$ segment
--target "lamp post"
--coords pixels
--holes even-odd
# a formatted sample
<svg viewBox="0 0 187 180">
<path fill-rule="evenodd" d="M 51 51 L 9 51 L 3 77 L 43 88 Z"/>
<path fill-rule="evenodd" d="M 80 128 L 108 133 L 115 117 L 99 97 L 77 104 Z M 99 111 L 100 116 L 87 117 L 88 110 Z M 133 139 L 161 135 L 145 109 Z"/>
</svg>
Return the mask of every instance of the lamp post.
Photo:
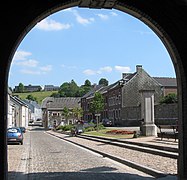
<svg viewBox="0 0 187 180">
<path fill-rule="evenodd" d="M 99 129 L 99 118 L 101 114 L 97 113 L 98 114 L 95 114 L 97 122 L 97 132 Z"/>
</svg>

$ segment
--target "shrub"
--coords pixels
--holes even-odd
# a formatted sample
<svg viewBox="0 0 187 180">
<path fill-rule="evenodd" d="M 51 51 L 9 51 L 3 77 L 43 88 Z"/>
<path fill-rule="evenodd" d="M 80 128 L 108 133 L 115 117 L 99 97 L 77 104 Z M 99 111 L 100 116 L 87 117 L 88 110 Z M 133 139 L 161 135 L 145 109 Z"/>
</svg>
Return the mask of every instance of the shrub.
<svg viewBox="0 0 187 180">
<path fill-rule="evenodd" d="M 173 103 L 177 103 L 177 95 L 175 93 L 171 93 L 163 97 L 160 101 L 161 104 L 166 103 L 166 104 Z"/>
<path fill-rule="evenodd" d="M 93 127 L 86 127 L 85 129 L 84 127 L 84 132 L 95 131 L 95 128 Z"/>
<path fill-rule="evenodd" d="M 63 126 L 59 126 L 58 130 L 59 129 L 60 130 L 61 129 L 63 131 L 69 131 L 70 130 L 75 126 L 71 125 L 65 125 Z"/>
<path fill-rule="evenodd" d="M 95 130 L 98 130 L 106 129 L 106 127 L 101 124 L 98 125 L 98 129 L 97 129 L 97 125 L 95 126 Z"/>
</svg>

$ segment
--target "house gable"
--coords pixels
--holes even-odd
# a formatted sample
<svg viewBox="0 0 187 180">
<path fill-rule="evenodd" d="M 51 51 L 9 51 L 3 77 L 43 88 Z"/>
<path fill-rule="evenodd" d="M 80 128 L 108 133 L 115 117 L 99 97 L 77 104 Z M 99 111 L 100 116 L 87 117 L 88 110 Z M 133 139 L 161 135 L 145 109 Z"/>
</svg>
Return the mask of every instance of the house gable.
<svg viewBox="0 0 187 180">
<path fill-rule="evenodd" d="M 162 90 L 160 84 L 145 71 L 142 67 L 143 66 L 138 65 L 136 68 L 136 73 L 134 73 L 134 76 L 127 82 L 126 82 L 122 88 L 123 99 L 122 100 L 123 107 L 127 107 L 136 106 L 140 105 L 141 99 L 141 97 L 139 91 L 142 90 L 155 90 L 155 103 L 159 102 L 159 101 L 162 96 Z"/>
</svg>

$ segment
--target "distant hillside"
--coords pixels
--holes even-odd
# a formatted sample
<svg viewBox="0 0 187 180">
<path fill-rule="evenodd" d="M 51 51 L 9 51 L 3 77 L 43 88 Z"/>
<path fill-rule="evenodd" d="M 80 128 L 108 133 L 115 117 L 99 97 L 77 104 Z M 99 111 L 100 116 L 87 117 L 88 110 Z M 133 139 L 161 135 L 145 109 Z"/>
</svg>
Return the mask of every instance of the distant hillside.
<svg viewBox="0 0 187 180">
<path fill-rule="evenodd" d="M 13 95 L 18 95 L 20 99 L 27 99 L 25 98 L 29 95 L 31 95 L 37 98 L 38 103 L 41 104 L 42 100 L 46 97 L 52 96 L 51 95 L 51 94 L 59 92 L 57 91 L 41 91 L 39 92 L 34 92 L 20 93 L 13 93 Z"/>
</svg>

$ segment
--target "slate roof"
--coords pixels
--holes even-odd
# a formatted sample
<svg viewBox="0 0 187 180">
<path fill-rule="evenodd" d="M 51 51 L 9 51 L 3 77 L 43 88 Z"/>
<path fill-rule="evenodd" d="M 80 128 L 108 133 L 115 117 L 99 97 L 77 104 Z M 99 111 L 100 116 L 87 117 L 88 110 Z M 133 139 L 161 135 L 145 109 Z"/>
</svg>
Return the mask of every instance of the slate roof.
<svg viewBox="0 0 187 180">
<path fill-rule="evenodd" d="M 164 87 L 177 87 L 177 82 L 176 78 L 166 77 L 153 77 L 156 81 Z"/>
<path fill-rule="evenodd" d="M 65 97 L 57 98 L 51 97 L 47 97 L 42 101 L 41 108 L 56 109 L 63 109 L 65 107 L 69 108 L 80 107 L 80 99 L 82 98 L 76 97 Z"/>
<path fill-rule="evenodd" d="M 17 104 L 28 107 L 28 106 L 24 101 L 19 98 L 15 96 L 10 96 L 10 98 L 11 100 L 16 102 Z"/>
<path fill-rule="evenodd" d="M 94 95 L 95 91 L 96 92 L 104 86 L 102 85 L 97 85 L 93 87 L 89 92 L 85 94 L 82 98 L 86 98 Z"/>
<path fill-rule="evenodd" d="M 114 83 L 107 86 L 99 85 L 97 85 L 91 90 L 82 97 L 83 98 L 89 98 L 93 97 L 95 92 L 101 92 L 99 93 L 103 94 L 112 89 L 118 86 L 120 81 L 124 84 L 125 83 L 126 83 L 136 75 L 136 71 L 135 73 L 129 73 L 125 76 L 126 77 L 119 80 Z"/>
<path fill-rule="evenodd" d="M 40 105 L 39 104 L 38 105 L 36 101 L 32 101 L 27 99 L 22 100 L 28 105 L 32 112 L 34 112 L 34 108 L 41 109 Z"/>
</svg>

